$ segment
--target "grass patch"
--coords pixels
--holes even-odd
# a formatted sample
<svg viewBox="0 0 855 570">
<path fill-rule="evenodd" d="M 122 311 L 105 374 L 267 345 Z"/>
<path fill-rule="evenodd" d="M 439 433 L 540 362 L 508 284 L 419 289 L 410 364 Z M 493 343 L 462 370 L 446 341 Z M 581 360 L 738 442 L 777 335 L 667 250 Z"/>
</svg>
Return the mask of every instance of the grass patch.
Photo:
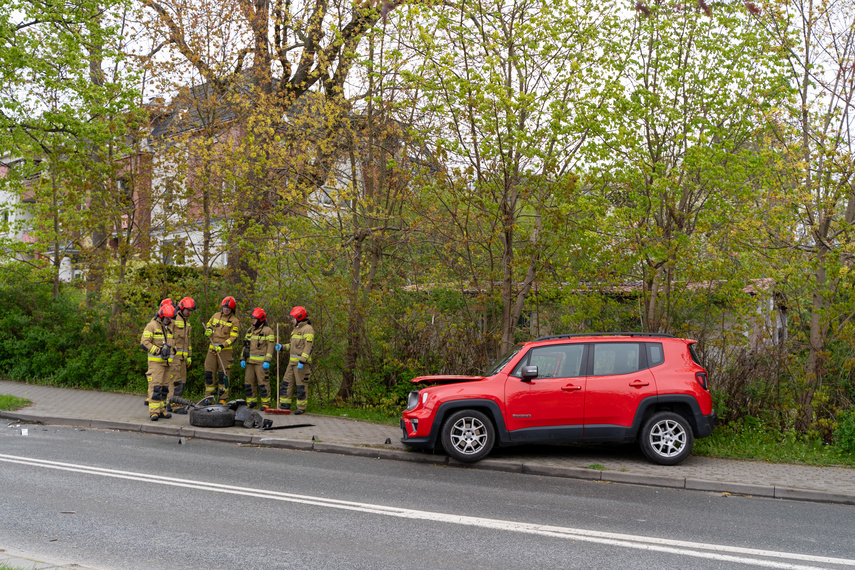
<svg viewBox="0 0 855 570">
<path fill-rule="evenodd" d="M 746 418 L 750 421 L 734 422 L 717 426 L 710 437 L 696 440 L 692 451 L 693 455 L 723 458 L 755 460 L 776 463 L 795 463 L 820 466 L 837 466 L 855 467 L 855 455 L 837 446 L 825 444 L 820 439 L 812 439 L 793 432 L 784 432 L 762 425 L 754 418 Z"/>
<path fill-rule="evenodd" d="M 0 411 L 13 411 L 30 405 L 33 403 L 26 399 L 13 396 L 0 394 Z M 2 570 L 1 566 L 0 570 Z"/>
<path fill-rule="evenodd" d="M 585 468 L 595 470 L 606 470 L 606 468 L 604 465 L 600 464 L 596 463 L 598 464 L 593 464 L 589 465 Z"/>
</svg>

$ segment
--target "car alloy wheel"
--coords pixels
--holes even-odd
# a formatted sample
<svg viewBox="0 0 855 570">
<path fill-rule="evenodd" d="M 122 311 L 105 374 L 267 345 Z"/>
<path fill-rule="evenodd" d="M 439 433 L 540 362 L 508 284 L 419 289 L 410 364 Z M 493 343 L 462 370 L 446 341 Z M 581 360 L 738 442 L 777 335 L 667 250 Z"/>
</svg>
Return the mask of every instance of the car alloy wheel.
<svg viewBox="0 0 855 570">
<path fill-rule="evenodd" d="M 485 414 L 476 410 L 462 410 L 453 414 L 448 418 L 443 427 L 441 437 L 443 447 L 450 457 L 462 462 L 470 463 L 480 460 L 490 452 L 495 442 L 495 430 L 491 421 Z"/>
<path fill-rule="evenodd" d="M 641 449 L 648 458 L 655 463 L 663 465 L 674 465 L 685 459 L 691 452 L 694 438 L 690 427 L 684 417 L 674 412 L 663 411 L 655 414 L 647 420 L 641 430 L 640 439 Z"/>
</svg>

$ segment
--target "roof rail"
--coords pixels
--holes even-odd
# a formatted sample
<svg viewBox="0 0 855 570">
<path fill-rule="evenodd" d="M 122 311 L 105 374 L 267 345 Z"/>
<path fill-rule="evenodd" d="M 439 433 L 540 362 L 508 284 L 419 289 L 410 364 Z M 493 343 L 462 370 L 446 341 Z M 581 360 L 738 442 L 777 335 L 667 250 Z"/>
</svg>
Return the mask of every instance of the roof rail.
<svg viewBox="0 0 855 570">
<path fill-rule="evenodd" d="M 602 337 L 621 336 L 638 337 L 661 338 L 675 338 L 673 335 L 661 333 L 626 332 L 625 332 L 615 332 L 611 333 L 584 333 L 546 336 L 535 339 L 531 342 L 550 340 L 555 340 L 584 337 Z"/>
</svg>

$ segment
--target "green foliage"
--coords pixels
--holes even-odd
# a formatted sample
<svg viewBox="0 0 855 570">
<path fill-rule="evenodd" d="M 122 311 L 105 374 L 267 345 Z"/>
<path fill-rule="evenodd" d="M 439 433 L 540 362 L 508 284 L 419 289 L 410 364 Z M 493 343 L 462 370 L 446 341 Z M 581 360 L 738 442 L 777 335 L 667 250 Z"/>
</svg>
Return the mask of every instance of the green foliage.
<svg viewBox="0 0 855 570">
<path fill-rule="evenodd" d="M 834 438 L 835 446 L 846 452 L 855 456 L 855 410 L 850 410 L 840 414 L 839 419 L 839 426 L 834 432 Z"/>
<path fill-rule="evenodd" d="M 13 396 L 0 394 L 0 411 L 12 411 L 31 405 L 32 402 L 26 399 Z"/>
<path fill-rule="evenodd" d="M 145 389 L 144 377 L 145 355 L 135 348 L 139 340 L 114 336 L 110 331 L 103 307 L 87 308 L 82 293 L 72 288 L 64 288 L 56 299 L 52 298 L 50 285 L 42 283 L 33 284 L 7 278 L 0 285 L 0 302 L 5 308 L 0 320 L 0 373 L 14 380 L 27 381 L 45 381 L 60 386 L 119 391 L 140 391 Z"/>
<path fill-rule="evenodd" d="M 693 450 L 694 455 L 739 459 L 749 459 L 779 463 L 800 463 L 825 466 L 840 465 L 855 467 L 855 454 L 835 446 L 829 446 L 816 437 L 805 436 L 793 430 L 784 430 L 748 415 L 741 420 L 719 425 L 710 437 L 696 440 Z"/>
</svg>

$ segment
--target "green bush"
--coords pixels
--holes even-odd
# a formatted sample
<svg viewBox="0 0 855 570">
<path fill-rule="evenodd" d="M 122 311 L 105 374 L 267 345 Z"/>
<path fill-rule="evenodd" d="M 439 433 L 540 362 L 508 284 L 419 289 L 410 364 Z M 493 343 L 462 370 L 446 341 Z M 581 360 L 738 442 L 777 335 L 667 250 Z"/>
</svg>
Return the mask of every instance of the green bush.
<svg viewBox="0 0 855 570">
<path fill-rule="evenodd" d="M 840 414 L 839 419 L 839 427 L 834 432 L 834 439 L 835 445 L 841 449 L 850 453 L 855 454 L 855 410 L 850 410 Z"/>
<path fill-rule="evenodd" d="M 139 390 L 144 389 L 145 354 L 133 350 L 137 342 L 126 335 L 111 333 L 109 325 L 109 309 L 105 307 L 87 307 L 84 293 L 69 286 L 63 287 L 58 298 L 52 298 L 51 283 L 29 283 L 7 277 L 0 285 L 0 302 L 5 309 L 0 316 L 0 374 L 14 380 L 25 381 L 44 381 L 61 386 L 117 391 Z"/>
</svg>

